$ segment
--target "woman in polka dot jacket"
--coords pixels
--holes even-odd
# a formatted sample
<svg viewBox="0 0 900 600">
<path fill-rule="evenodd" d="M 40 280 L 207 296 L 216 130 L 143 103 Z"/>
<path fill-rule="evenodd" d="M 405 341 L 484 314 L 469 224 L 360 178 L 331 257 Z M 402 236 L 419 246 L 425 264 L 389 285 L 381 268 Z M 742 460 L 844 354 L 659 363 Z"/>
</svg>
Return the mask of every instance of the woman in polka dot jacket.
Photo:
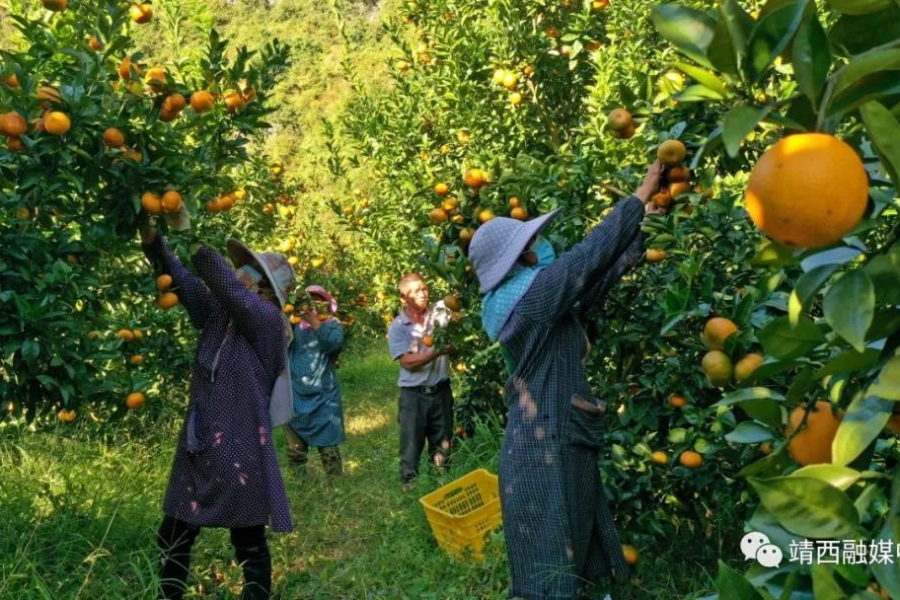
<svg viewBox="0 0 900 600">
<path fill-rule="evenodd" d="M 191 547 L 201 527 L 228 527 L 238 561 L 243 564 L 245 580 L 242 600 L 269 599 L 271 584 L 271 558 L 266 540 L 265 525 L 281 533 L 292 529 L 290 511 L 271 434 L 269 402 L 274 383 L 286 362 L 286 322 L 280 307 L 294 281 L 294 273 L 281 254 L 254 254 L 232 239 L 228 248 L 236 264 L 243 255 L 246 262 L 236 272 L 219 253 L 201 245 L 191 260 L 196 276 L 183 265 L 151 227 L 142 227 L 142 248 L 159 273 L 169 274 L 173 280 L 173 289 L 201 336 L 193 364 L 189 404 L 178 442 L 164 503 L 164 517 L 158 536 L 161 558 L 161 599 L 182 599 L 190 561 Z"/>
</svg>

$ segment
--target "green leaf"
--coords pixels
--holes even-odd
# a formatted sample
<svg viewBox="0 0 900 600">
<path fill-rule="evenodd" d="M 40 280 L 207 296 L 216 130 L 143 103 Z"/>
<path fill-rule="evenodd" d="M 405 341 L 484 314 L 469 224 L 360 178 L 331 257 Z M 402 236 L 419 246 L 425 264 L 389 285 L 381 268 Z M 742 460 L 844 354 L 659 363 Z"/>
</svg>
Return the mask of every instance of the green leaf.
<svg viewBox="0 0 900 600">
<path fill-rule="evenodd" d="M 751 266 L 786 266 L 796 263 L 795 251 L 785 246 L 771 240 L 767 238 L 763 238 L 760 242 L 755 255 L 750 261 Z"/>
<path fill-rule="evenodd" d="M 845 600 L 846 595 L 827 567 L 821 564 L 813 564 L 811 570 L 813 589 L 813 597 L 817 600 Z"/>
<path fill-rule="evenodd" d="M 822 481 L 840 490 L 845 491 L 857 481 L 861 475 L 859 471 L 847 467 L 830 464 L 817 464 L 807 466 L 791 473 L 790 477 L 803 477 L 815 479 Z"/>
<path fill-rule="evenodd" d="M 865 125 L 867 134 L 872 141 L 888 167 L 888 172 L 896 188 L 900 189 L 900 180 L 898 176 L 900 172 L 900 123 L 883 104 L 876 102 L 868 102 L 860 107 L 860 112 Z"/>
<path fill-rule="evenodd" d="M 740 408 L 750 417 L 775 429 L 780 429 L 782 421 L 782 409 L 779 403 L 769 399 L 758 399 L 740 403 Z"/>
<path fill-rule="evenodd" d="M 770 429 L 760 424 L 753 421 L 745 421 L 738 424 L 732 431 L 725 435 L 726 441 L 734 443 L 747 444 L 758 443 L 774 439 L 775 435 Z"/>
<path fill-rule="evenodd" d="M 784 396 L 768 388 L 762 387 L 752 387 L 738 390 L 727 394 L 712 406 L 716 407 L 731 406 L 752 400 L 766 399 L 777 401 L 784 401 Z"/>
<path fill-rule="evenodd" d="M 723 120 L 723 139 L 727 153 L 732 157 L 736 157 L 743 141 L 749 133 L 755 129 L 757 125 L 770 110 L 766 108 L 758 108 L 747 106 L 738 106 L 729 110 Z"/>
<path fill-rule="evenodd" d="M 745 478 L 757 476 L 777 476 L 784 472 L 791 464 L 788 454 L 784 451 L 777 451 L 771 454 L 742 467 L 736 476 L 740 478 Z"/>
<path fill-rule="evenodd" d="M 725 96 L 703 85 L 691 85 L 672 97 L 679 102 L 700 102 L 710 100 L 723 100 Z"/>
<path fill-rule="evenodd" d="M 900 304 L 900 286 L 896 285 L 900 278 L 900 246 L 895 246 L 889 253 L 872 257 L 870 261 L 865 265 L 864 270 L 875 286 L 877 299 L 881 303 L 893 305 Z"/>
<path fill-rule="evenodd" d="M 876 579 L 881 587 L 888 592 L 891 598 L 900 598 L 900 563 L 896 559 L 889 561 L 873 561 L 869 564 Z M 878 535 L 877 540 L 881 541 L 885 546 L 896 546 L 896 541 L 900 535 L 900 519 L 895 518 L 886 520 L 882 529 Z"/>
<path fill-rule="evenodd" d="M 812 103 L 816 104 L 825 82 L 832 62 L 832 58 L 829 41 L 825 32 L 815 15 L 814 16 L 803 21 L 793 42 L 792 53 L 792 60 L 796 77 L 800 90 L 809 98 Z"/>
<path fill-rule="evenodd" d="M 883 10 L 859 16 L 844 14 L 829 31 L 829 38 L 836 47 L 843 48 L 848 55 L 860 54 L 868 50 L 900 38 L 900 5 L 892 3 Z"/>
<path fill-rule="evenodd" d="M 859 352 L 863 352 L 865 348 L 865 335 L 872 322 L 875 305 L 875 291 L 871 281 L 862 269 L 847 272 L 832 285 L 825 296 L 823 305 L 825 319 L 833 329 Z"/>
<path fill-rule="evenodd" d="M 739 4 L 736 0 L 723 0 L 719 7 L 718 27 L 716 31 L 716 38 L 727 36 L 730 48 L 734 54 L 731 61 L 722 60 L 713 60 L 716 56 L 713 51 L 725 47 L 725 43 L 717 44 L 715 40 L 711 45 L 708 54 L 712 62 L 722 71 L 737 75 L 738 66 L 744 64 L 747 48 L 747 43 L 755 22 Z M 733 63 L 733 71 L 724 66 L 730 67 Z"/>
<path fill-rule="evenodd" d="M 788 315 L 791 323 L 795 325 L 800 315 L 805 309 L 809 301 L 818 290 L 838 268 L 838 265 L 824 265 L 815 268 L 803 274 L 798 280 L 796 285 L 789 298 Z"/>
<path fill-rule="evenodd" d="M 651 19 L 655 27 L 662 37 L 668 40 L 681 52 L 696 62 L 708 67 L 712 67 L 706 55 L 707 48 L 713 39 L 716 25 L 715 20 L 705 13 L 700 11 L 676 4 L 664 4 L 653 7 L 651 14 Z"/>
<path fill-rule="evenodd" d="M 798 319 L 796 326 L 792 326 L 787 315 L 771 320 L 757 335 L 765 350 L 766 354 L 781 360 L 792 360 L 804 355 L 826 340 L 821 330 L 808 317 L 802 316 Z"/>
<path fill-rule="evenodd" d="M 878 378 L 868 389 L 866 393 L 869 395 L 874 395 L 887 400 L 900 401 L 900 356 L 894 356 L 883 368 Z"/>
<path fill-rule="evenodd" d="M 814 378 L 819 379 L 832 375 L 840 373 L 847 373 L 866 370 L 874 366 L 879 360 L 880 351 L 868 347 L 864 352 L 860 352 L 850 349 L 845 351 L 825 364 L 815 373 Z"/>
<path fill-rule="evenodd" d="M 844 14 L 857 15 L 863 15 L 883 10 L 890 6 L 892 0 L 828 0 L 828 4 L 835 10 Z"/>
<path fill-rule="evenodd" d="M 751 34 L 748 46 L 749 50 L 745 67 L 750 81 L 754 83 L 760 81 L 777 56 L 785 50 L 797 31 L 803 19 L 809 0 L 797 0 L 783 5 L 762 17 Z"/>
<path fill-rule="evenodd" d="M 845 264 L 855 259 L 863 254 L 861 250 L 849 247 L 839 247 L 828 250 L 815 252 L 801 261 L 801 267 L 805 273 L 824 265 L 840 265 Z"/>
<path fill-rule="evenodd" d="M 701 84 L 711 90 L 718 93 L 722 97 L 727 97 L 729 93 L 724 83 L 713 73 L 704 69 L 682 62 L 676 62 L 671 64 L 672 67 L 681 71 Z"/>
<path fill-rule="evenodd" d="M 829 117 L 836 118 L 856 109 L 869 102 L 888 96 L 900 94 L 900 71 L 881 71 L 860 79 L 839 94 L 835 95 L 827 108 Z"/>
<path fill-rule="evenodd" d="M 813 368 L 809 365 L 805 365 L 796 376 L 794 380 L 791 384 L 786 395 L 786 400 L 791 403 L 799 402 L 804 399 L 809 391 L 816 383 L 813 377 Z"/>
<path fill-rule="evenodd" d="M 803 537 L 825 539 L 852 538 L 857 533 L 859 525 L 857 512 L 850 499 L 841 491 L 824 482 L 811 478 L 804 478 L 787 476 L 769 479 L 750 478 L 749 481 L 759 495 L 762 504 L 782 526 L 790 532 Z"/>
<path fill-rule="evenodd" d="M 842 69 L 833 75 L 837 78 L 834 89 L 834 93 L 841 93 L 862 78 L 881 71 L 900 69 L 900 48 L 889 48 L 853 57 Z"/>
<path fill-rule="evenodd" d="M 849 464 L 858 457 L 881 432 L 884 428 L 890 416 L 894 403 L 869 394 L 859 394 L 851 403 L 843 417 L 832 445 L 832 464 L 844 466 Z"/>
<path fill-rule="evenodd" d="M 730 567 L 720 559 L 718 563 L 719 572 L 716 578 L 716 586 L 719 591 L 719 600 L 763 600 L 763 598 L 751 583 L 742 575 Z"/>
</svg>

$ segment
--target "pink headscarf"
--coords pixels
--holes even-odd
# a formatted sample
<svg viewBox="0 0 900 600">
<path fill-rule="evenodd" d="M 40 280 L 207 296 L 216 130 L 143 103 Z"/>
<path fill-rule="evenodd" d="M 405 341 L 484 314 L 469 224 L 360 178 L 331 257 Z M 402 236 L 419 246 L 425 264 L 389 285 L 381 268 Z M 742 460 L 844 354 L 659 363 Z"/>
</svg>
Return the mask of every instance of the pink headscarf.
<svg viewBox="0 0 900 600">
<path fill-rule="evenodd" d="M 316 296 L 328 302 L 328 310 L 330 314 L 335 314 L 338 309 L 337 301 L 322 287 L 318 285 L 310 285 L 304 289 L 311 296 Z M 299 326 L 303 329 L 307 329 L 311 327 L 311 325 L 305 321 L 300 321 Z M 312 308 L 312 314 L 318 314 L 314 305 Z"/>
</svg>

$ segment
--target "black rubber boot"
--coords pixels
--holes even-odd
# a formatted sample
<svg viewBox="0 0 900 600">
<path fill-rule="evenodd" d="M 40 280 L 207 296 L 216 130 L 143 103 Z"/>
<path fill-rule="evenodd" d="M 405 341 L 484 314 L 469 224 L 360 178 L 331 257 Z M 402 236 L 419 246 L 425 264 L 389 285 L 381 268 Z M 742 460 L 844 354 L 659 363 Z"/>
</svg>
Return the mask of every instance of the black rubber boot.
<svg viewBox="0 0 900 600">
<path fill-rule="evenodd" d="M 324 471 L 327 475 L 334 476 L 342 475 L 343 471 L 342 466 L 342 460 L 338 446 L 320 447 L 319 450 Z"/>
<path fill-rule="evenodd" d="M 244 584 L 240 600 L 269 600 L 271 590 L 271 557 L 267 543 L 263 541 L 262 545 L 246 547 L 236 547 L 236 558 L 242 564 L 244 576 Z"/>
</svg>

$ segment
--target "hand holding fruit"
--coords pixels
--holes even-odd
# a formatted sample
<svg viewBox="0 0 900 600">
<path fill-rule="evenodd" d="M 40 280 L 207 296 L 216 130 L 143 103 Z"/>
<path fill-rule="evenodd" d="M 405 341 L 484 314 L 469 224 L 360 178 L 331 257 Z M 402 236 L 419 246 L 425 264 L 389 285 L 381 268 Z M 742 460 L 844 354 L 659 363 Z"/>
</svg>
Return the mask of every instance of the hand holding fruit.
<svg viewBox="0 0 900 600">
<path fill-rule="evenodd" d="M 662 163 L 658 160 L 650 165 L 642 183 L 635 192 L 635 196 L 641 199 L 645 204 L 649 201 L 653 194 L 659 190 L 661 181 L 662 169 Z"/>
</svg>

